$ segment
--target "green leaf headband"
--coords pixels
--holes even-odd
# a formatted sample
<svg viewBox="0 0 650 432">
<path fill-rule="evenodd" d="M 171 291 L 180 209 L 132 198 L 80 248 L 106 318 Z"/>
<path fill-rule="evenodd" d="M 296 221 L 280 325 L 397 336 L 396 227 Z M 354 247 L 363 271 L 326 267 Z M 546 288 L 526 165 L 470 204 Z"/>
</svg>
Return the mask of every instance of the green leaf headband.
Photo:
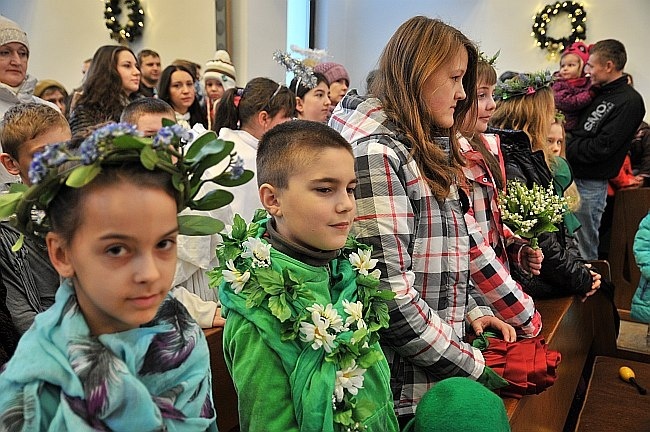
<svg viewBox="0 0 650 432">
<path fill-rule="evenodd" d="M 495 65 L 496 61 L 500 54 L 500 50 L 498 50 L 493 56 L 489 57 L 482 51 L 479 52 L 479 60 L 486 63 L 491 66 Z"/>
<path fill-rule="evenodd" d="M 504 81 L 499 81 L 496 86 L 494 94 L 495 94 L 495 99 L 505 100 L 514 97 L 534 94 L 538 90 L 551 85 L 553 81 L 553 76 L 549 70 L 532 73 L 520 73 L 511 78 Z"/>
<path fill-rule="evenodd" d="M 196 197 L 203 184 L 210 182 L 226 187 L 238 186 L 252 179 L 254 173 L 243 168 L 243 160 L 233 152 L 234 143 L 220 140 L 212 130 L 200 136 L 188 146 L 184 144 L 191 139 L 191 132 L 167 120 L 163 120 L 163 126 L 154 138 L 143 138 L 133 125 L 122 123 L 113 123 L 96 130 L 75 150 L 65 143 L 46 146 L 44 151 L 35 155 L 30 166 L 29 175 L 32 187 L 17 183 L 11 186 L 9 193 L 0 196 L 0 218 L 10 218 L 12 224 L 24 234 L 43 236 L 51 229 L 47 209 L 64 184 L 69 187 L 80 188 L 88 184 L 107 166 L 117 166 L 127 163 L 139 163 L 148 170 L 159 170 L 169 173 L 177 193 L 177 204 L 179 212 L 186 208 L 205 211 L 221 208 L 233 200 L 233 194 L 218 188 Z M 196 215 L 183 215 L 178 217 L 180 235 L 207 235 L 220 232 L 224 226 L 222 222 L 208 216 Z M 226 158 L 231 161 L 222 172 L 213 177 L 203 179 L 205 171 Z M 21 248 L 22 236 L 13 248 Z"/>
</svg>

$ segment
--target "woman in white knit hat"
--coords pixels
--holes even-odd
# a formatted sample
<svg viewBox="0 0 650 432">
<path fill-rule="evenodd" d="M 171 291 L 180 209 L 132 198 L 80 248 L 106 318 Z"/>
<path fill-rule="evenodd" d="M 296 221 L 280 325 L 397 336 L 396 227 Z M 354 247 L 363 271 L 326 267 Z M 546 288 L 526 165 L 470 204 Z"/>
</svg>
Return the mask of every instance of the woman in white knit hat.
<svg viewBox="0 0 650 432">
<path fill-rule="evenodd" d="M 208 98 L 207 111 L 208 129 L 210 129 L 213 123 L 216 106 L 219 101 L 226 90 L 236 87 L 236 73 L 235 68 L 231 61 L 230 57 L 227 51 L 223 50 L 218 50 L 215 54 L 214 59 L 208 61 L 205 66 L 205 71 L 203 77 L 205 92 Z"/>
<path fill-rule="evenodd" d="M 29 55 L 29 45 L 26 33 L 12 20 L 0 15 L 0 122 L 8 109 L 18 104 L 32 102 L 47 104 L 58 110 L 56 106 L 33 95 L 37 79 L 27 74 Z M 4 168 L 0 166 L 0 190 L 7 190 L 6 184 L 19 181 L 19 177 L 9 174 Z"/>
</svg>

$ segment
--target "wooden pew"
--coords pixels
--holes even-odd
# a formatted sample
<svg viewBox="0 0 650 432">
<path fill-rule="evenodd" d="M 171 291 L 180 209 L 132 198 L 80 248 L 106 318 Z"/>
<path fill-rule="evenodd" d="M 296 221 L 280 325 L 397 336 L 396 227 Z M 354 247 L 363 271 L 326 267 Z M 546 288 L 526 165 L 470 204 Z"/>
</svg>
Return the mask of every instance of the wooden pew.
<svg viewBox="0 0 650 432">
<path fill-rule="evenodd" d="M 637 362 L 606 356 L 598 356 L 595 361 L 592 375 L 590 379 L 583 408 L 579 417 L 575 432 L 616 432 L 620 431 L 633 432 L 644 432 L 650 430 L 650 405 L 649 395 L 640 395 L 632 385 L 621 380 L 618 373 L 620 366 L 630 366 L 634 371 L 640 384 L 647 388 L 650 383 L 650 364 Z"/>
<path fill-rule="evenodd" d="M 589 369 L 596 354 L 613 355 L 616 351 L 616 343 L 613 319 L 613 311 L 611 305 L 602 293 L 598 293 L 583 303 L 578 296 L 535 301 L 536 305 L 542 316 L 543 325 L 542 334 L 550 349 L 560 351 L 562 358 L 557 370 L 557 378 L 553 386 L 538 395 L 528 395 L 518 400 L 509 398 L 504 399 L 513 432 L 546 431 L 562 431 L 568 416 L 585 367 Z"/>
<path fill-rule="evenodd" d="M 629 311 L 634 292 L 638 285 L 640 277 L 640 272 L 633 256 L 633 241 L 641 219 L 647 215 L 650 208 L 650 188 L 638 188 L 640 189 L 618 190 L 616 194 L 611 232 L 610 248 L 608 257 L 611 267 L 612 281 L 616 287 L 615 301 L 617 306 L 621 311 L 621 317 L 629 320 L 629 315 L 623 311 Z"/>
<path fill-rule="evenodd" d="M 239 425 L 237 399 L 237 395 L 231 378 L 225 363 L 223 355 L 223 329 L 219 328 L 204 329 L 210 352 L 210 359 L 212 376 L 213 398 L 217 414 L 217 421 L 219 432 L 235 432 L 239 431 Z"/>
</svg>

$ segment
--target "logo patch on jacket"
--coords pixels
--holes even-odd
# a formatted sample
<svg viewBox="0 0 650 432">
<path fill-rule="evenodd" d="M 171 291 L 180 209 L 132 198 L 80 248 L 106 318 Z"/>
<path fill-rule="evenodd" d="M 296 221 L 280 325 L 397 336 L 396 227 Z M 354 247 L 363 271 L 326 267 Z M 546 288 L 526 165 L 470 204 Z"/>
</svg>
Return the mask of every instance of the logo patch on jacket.
<svg viewBox="0 0 650 432">
<path fill-rule="evenodd" d="M 591 131 L 598 128 L 600 122 L 604 118 L 612 111 L 616 104 L 608 101 L 603 101 L 591 112 L 584 125 L 584 131 Z"/>
</svg>

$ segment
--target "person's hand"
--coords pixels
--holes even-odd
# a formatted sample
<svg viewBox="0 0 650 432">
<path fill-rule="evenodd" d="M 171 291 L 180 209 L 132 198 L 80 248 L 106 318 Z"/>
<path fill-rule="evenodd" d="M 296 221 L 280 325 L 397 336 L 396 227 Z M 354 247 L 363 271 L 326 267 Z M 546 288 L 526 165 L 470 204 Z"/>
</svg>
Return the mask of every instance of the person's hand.
<svg viewBox="0 0 650 432">
<path fill-rule="evenodd" d="M 544 257 L 541 249 L 534 249 L 527 245 L 522 247 L 522 252 L 521 267 L 526 271 L 536 276 L 539 275 Z"/>
<path fill-rule="evenodd" d="M 587 292 L 581 300 L 582 300 L 582 302 L 586 301 L 587 298 L 595 294 L 598 289 L 600 288 L 601 284 L 601 276 L 600 274 L 590 270 L 590 273 L 592 277 L 592 285 L 590 291 Z M 585 264 L 586 267 L 590 269 L 592 267 L 591 264 Z"/>
<path fill-rule="evenodd" d="M 474 331 L 477 335 L 481 335 L 486 328 L 492 328 L 502 334 L 505 342 L 515 342 L 517 338 L 514 327 L 498 318 L 493 316 L 484 316 L 474 320 L 471 324 Z"/>
<path fill-rule="evenodd" d="M 226 321 L 221 315 L 221 307 L 217 307 L 214 318 L 213 317 L 212 327 L 224 327 L 226 322 Z"/>
</svg>

